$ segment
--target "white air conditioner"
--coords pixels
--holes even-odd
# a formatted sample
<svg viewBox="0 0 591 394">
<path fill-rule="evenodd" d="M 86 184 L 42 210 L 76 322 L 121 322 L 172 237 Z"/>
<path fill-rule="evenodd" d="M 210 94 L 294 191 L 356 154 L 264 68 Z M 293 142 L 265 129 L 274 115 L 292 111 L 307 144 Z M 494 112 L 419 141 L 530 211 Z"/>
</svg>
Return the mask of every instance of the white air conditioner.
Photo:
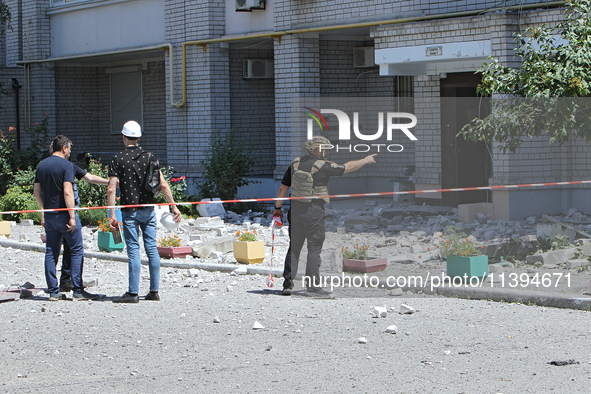
<svg viewBox="0 0 591 394">
<path fill-rule="evenodd" d="M 253 9 L 265 9 L 265 1 L 263 0 L 235 0 L 236 11 L 250 11 Z"/>
<path fill-rule="evenodd" d="M 356 67 L 370 67 L 375 66 L 374 50 L 374 46 L 369 46 L 363 47 L 354 48 L 353 53 L 353 59 L 354 57 L 353 66 Z"/>
<path fill-rule="evenodd" d="M 243 79 L 269 79 L 274 77 L 273 61 L 265 59 L 248 59 L 243 62 Z"/>
</svg>

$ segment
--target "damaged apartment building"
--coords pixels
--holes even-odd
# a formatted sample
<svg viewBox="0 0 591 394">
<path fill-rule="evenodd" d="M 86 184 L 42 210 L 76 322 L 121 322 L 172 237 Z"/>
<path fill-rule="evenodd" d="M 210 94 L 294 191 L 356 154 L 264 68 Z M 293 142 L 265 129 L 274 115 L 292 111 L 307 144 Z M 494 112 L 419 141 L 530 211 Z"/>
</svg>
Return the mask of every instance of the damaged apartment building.
<svg viewBox="0 0 591 394">
<path fill-rule="evenodd" d="M 0 79 L 10 94 L 0 96 L 0 130 L 19 124 L 21 143 L 27 146 L 27 130 L 47 116 L 52 135 L 65 134 L 74 141 L 73 157 L 88 151 L 106 163 L 121 147 L 120 131 L 124 122 L 133 118 L 144 127 L 143 147 L 156 153 L 160 160 L 191 180 L 198 180 L 211 133 L 231 129 L 255 147 L 256 165 L 251 176 L 260 182 L 239 190 L 242 198 L 274 197 L 286 168 L 294 157 L 301 155 L 300 145 L 309 124 L 343 148 L 329 157 L 339 163 L 365 157 L 369 142 L 357 149 L 344 146 L 335 127 L 336 117 L 325 112 L 326 124 L 312 123 L 303 108 L 316 109 L 344 98 L 396 106 L 395 113 L 414 114 L 413 140 L 402 132 L 392 132 L 387 143 L 403 148 L 395 152 L 378 152 L 377 164 L 331 182 L 333 193 L 422 190 L 586 180 L 589 176 L 589 150 L 579 140 L 553 146 L 543 137 L 525 142 L 515 153 L 504 152 L 494 143 L 471 143 L 455 136 L 464 124 L 486 113 L 487 102 L 476 96 L 480 67 L 492 55 L 506 65 L 516 67 L 514 34 L 534 25 L 555 24 L 563 18 L 564 3 L 533 0 L 500 2 L 495 1 L 273 0 L 1 0 L 12 12 L 11 26 L 0 38 Z M 412 195 L 416 204 L 452 206 L 479 203 L 478 209 L 494 219 L 515 220 L 537 215 L 564 213 L 572 207 L 591 214 L 591 192 L 583 185 L 455 192 L 434 192 Z"/>
</svg>

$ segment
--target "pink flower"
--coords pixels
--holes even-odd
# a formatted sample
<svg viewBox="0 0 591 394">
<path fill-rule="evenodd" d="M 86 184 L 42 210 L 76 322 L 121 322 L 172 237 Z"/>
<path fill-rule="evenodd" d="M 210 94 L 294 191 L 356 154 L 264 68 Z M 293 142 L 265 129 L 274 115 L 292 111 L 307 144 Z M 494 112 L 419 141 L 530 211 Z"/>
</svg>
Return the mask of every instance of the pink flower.
<svg viewBox="0 0 591 394">
<path fill-rule="evenodd" d="M 183 180 L 187 178 L 185 176 L 182 176 L 179 178 Z"/>
<path fill-rule="evenodd" d="M 13 131 L 14 129 L 15 128 L 11 126 L 10 128 L 9 126 L 9 131 Z"/>
</svg>

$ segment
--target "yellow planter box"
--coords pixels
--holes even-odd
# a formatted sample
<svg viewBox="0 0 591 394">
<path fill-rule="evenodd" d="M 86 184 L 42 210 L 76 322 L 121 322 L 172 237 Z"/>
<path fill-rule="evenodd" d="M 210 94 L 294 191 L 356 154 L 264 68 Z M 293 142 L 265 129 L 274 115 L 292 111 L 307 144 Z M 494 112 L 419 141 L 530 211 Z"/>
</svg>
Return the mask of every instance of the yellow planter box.
<svg viewBox="0 0 591 394">
<path fill-rule="evenodd" d="M 264 259 L 265 255 L 264 245 L 264 241 L 252 241 L 250 242 L 234 240 L 233 243 L 234 255 L 237 262 L 247 264 L 253 264 L 262 263 Z"/>
<path fill-rule="evenodd" d="M 8 238 L 10 236 L 11 230 L 11 222 L 9 221 L 0 221 L 0 236 L 4 235 Z"/>
</svg>

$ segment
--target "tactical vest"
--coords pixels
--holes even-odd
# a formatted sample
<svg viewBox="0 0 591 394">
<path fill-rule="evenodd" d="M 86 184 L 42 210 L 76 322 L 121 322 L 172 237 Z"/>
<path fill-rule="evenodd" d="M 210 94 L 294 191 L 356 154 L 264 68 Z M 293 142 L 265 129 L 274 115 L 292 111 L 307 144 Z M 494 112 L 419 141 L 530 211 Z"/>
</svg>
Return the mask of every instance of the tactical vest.
<svg viewBox="0 0 591 394">
<path fill-rule="evenodd" d="M 314 186 L 313 175 L 319 171 L 326 162 L 325 160 L 316 160 L 314 163 L 310 172 L 299 170 L 300 158 L 296 158 L 292 165 L 294 170 L 292 175 L 291 194 L 292 197 L 329 196 L 329 190 L 328 185 L 324 186 Z M 293 200 L 301 202 L 309 203 L 313 200 L 308 198 Z M 329 198 L 326 197 L 322 199 L 327 203 L 331 202 Z"/>
</svg>

